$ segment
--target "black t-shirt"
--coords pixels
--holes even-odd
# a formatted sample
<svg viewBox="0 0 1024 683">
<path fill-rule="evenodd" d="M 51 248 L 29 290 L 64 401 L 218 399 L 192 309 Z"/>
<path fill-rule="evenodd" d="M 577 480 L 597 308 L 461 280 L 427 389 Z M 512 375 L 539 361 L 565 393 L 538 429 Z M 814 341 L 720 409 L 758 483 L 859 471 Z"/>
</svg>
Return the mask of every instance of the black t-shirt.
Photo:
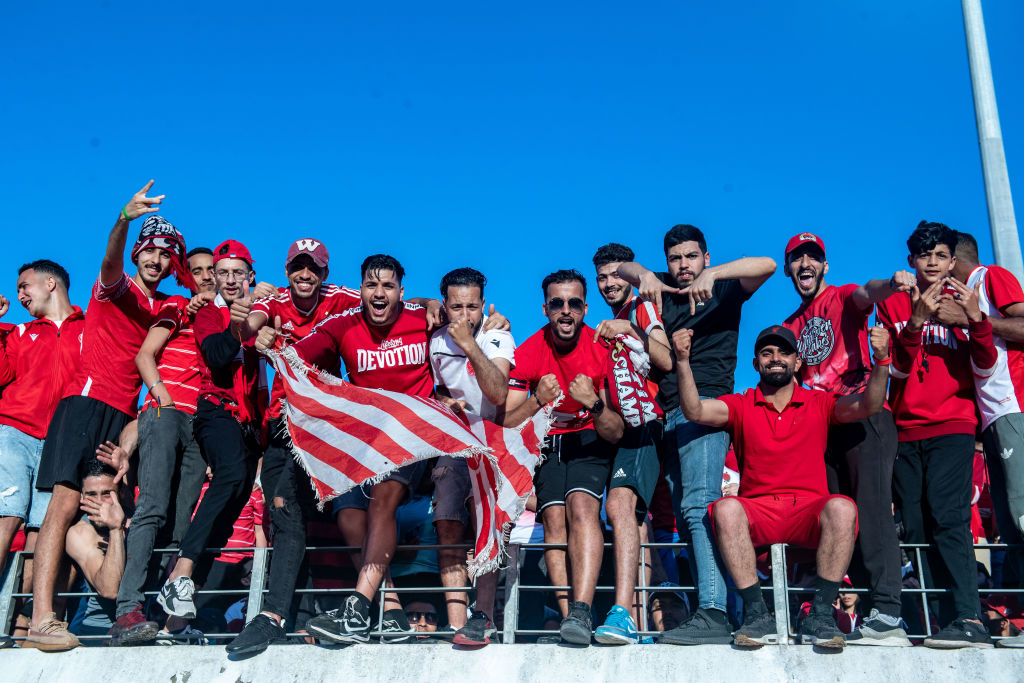
<svg viewBox="0 0 1024 683">
<path fill-rule="evenodd" d="M 742 304 L 752 295 L 744 290 L 738 278 L 715 281 L 712 299 L 697 305 L 696 314 L 690 316 L 689 296 L 662 293 L 662 319 L 669 338 L 677 330 L 684 328 L 693 329 L 690 363 L 700 396 L 715 398 L 733 393 L 737 354 L 738 334 Z M 675 368 L 660 379 L 658 400 L 665 412 L 678 407 L 678 388 Z M 655 273 L 661 281 L 674 286 L 667 273 Z"/>
</svg>

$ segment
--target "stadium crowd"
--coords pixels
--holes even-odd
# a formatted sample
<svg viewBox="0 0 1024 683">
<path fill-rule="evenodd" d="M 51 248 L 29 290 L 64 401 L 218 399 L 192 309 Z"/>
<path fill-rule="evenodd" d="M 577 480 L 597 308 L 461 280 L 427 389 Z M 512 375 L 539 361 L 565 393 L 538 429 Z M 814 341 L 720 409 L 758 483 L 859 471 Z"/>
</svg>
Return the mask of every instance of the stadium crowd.
<svg viewBox="0 0 1024 683">
<path fill-rule="evenodd" d="M 829 650 L 854 645 L 911 646 L 908 633 L 930 632 L 924 647 L 1024 646 L 1016 598 L 978 589 L 1024 587 L 1022 551 L 977 552 L 976 542 L 1020 543 L 1024 515 L 1024 290 L 1003 267 L 981 265 L 973 236 L 924 220 L 908 236 L 907 269 L 859 283 L 831 285 L 825 241 L 807 231 L 778 246 L 797 296 L 757 338 L 751 355 L 757 386 L 734 393 L 741 310 L 778 267 L 767 255 L 713 264 L 704 234 L 692 225 L 675 225 L 664 236 L 665 268 L 646 268 L 620 243 L 597 247 L 590 278 L 574 268 L 555 271 L 540 282 L 546 325 L 516 345 L 509 321 L 485 301 L 486 276 L 468 266 L 443 275 L 438 299 L 405 296 L 402 264 L 384 253 L 365 258 L 357 289 L 328 284 L 330 254 L 320 238 L 297 239 L 284 257 L 285 288 L 257 280 L 252 256 L 241 240 L 188 249 L 183 234 L 160 215 L 152 180 L 120 208 L 85 312 L 69 303 L 69 273 L 51 259 L 28 262 L 17 273 L 17 299 L 33 320 L 0 328 L 0 568 L 16 549 L 33 551 L 23 570 L 18 620 L 2 645 L 63 651 L 84 644 L 208 643 L 205 633 L 236 633 L 223 641 L 229 654 L 256 654 L 295 631 L 310 642 L 420 642 L 486 646 L 501 629 L 500 569 L 469 579 L 465 542 L 474 538 L 473 496 L 466 458 L 445 456 L 399 467 L 319 506 L 309 474 L 293 457 L 279 376 L 268 386 L 266 352 L 283 348 L 354 385 L 440 400 L 452 410 L 515 428 L 545 409 L 552 419 L 529 504 L 511 533 L 512 541 L 559 544 L 523 555 L 522 580 L 557 586 L 548 594 L 522 594 L 519 628 L 557 632 L 540 638 L 574 644 L 726 644 L 754 648 L 777 641 L 776 622 L 762 594 L 768 545 L 794 545 L 790 581 L 812 597 L 792 610 L 799 639 Z M 255 547 L 273 547 L 261 612 L 246 616 L 244 598 Z M 902 591 L 923 584 L 951 589 L 925 602 Z M 131 222 L 145 218 L 129 254 L 135 273 L 123 270 Z M 161 282 L 172 274 L 192 298 L 161 293 Z M 901 543 L 930 545 L 919 561 Z M 642 545 L 683 541 L 686 550 Z M 307 552 L 307 545 L 356 548 Z M 11 304 L 0 296 L 0 318 Z"/>
</svg>

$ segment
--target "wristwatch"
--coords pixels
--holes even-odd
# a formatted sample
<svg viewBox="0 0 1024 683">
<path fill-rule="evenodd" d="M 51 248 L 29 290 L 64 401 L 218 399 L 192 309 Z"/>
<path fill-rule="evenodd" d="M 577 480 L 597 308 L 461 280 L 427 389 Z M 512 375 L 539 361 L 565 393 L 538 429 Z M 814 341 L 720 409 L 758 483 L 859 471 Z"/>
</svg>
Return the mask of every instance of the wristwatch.
<svg viewBox="0 0 1024 683">
<path fill-rule="evenodd" d="M 605 409 L 605 405 L 602 399 L 599 397 L 593 405 L 588 409 L 590 414 L 593 416 L 599 415 Z"/>
</svg>

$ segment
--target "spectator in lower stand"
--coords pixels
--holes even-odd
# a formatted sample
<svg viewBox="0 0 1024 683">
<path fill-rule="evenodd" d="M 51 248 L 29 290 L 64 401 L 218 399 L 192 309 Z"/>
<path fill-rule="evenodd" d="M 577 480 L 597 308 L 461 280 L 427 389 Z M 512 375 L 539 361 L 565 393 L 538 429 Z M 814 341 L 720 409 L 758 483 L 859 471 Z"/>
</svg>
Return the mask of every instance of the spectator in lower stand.
<svg viewBox="0 0 1024 683">
<path fill-rule="evenodd" d="M 911 646 L 900 623 L 901 575 L 899 543 L 892 514 L 892 470 L 896 458 L 897 435 L 892 413 L 886 408 L 861 423 L 835 426 L 830 432 L 827 457 L 832 492 L 849 495 L 857 502 L 859 514 L 858 552 L 853 563 L 858 572 L 862 565 L 871 590 L 867 597 L 873 612 L 847 641 L 851 644 L 878 644 Z M 784 267 L 803 303 L 784 323 L 796 336 L 803 365 L 800 378 L 807 387 L 847 395 L 862 391 L 870 373 L 867 324 L 874 305 L 899 292 L 907 292 L 917 281 L 912 273 L 898 270 L 890 279 L 872 279 L 864 284 L 828 285 L 824 279 L 829 267 L 822 238 L 806 231 L 791 238 L 785 248 Z"/>
<path fill-rule="evenodd" d="M 0 402 L 0 489 L 4 494 L 0 499 L 0 574 L 6 563 L 8 548 L 14 535 L 24 522 L 26 533 L 25 548 L 30 551 L 35 547 L 37 532 L 42 523 L 51 493 L 35 489 L 44 437 L 60 397 L 76 373 L 81 354 L 81 336 L 86 328 L 82 309 L 71 305 L 68 296 L 70 277 L 59 264 L 44 259 L 23 265 L 19 270 L 17 284 L 18 300 L 35 320 L 14 327 L 0 348 L 0 386 L 5 386 Z M 25 561 L 21 591 L 32 592 L 32 560 Z M 0 318 L 10 305 L 4 298 L 0 303 Z"/>
<path fill-rule="evenodd" d="M 981 623 L 974 554 L 970 532 L 974 435 L 977 427 L 973 375 L 990 376 L 996 369 L 998 357 L 992 340 L 992 325 L 980 308 L 979 288 L 972 290 L 949 276 L 955 264 L 956 233 L 944 224 L 921 222 L 908 239 L 908 263 L 915 268 L 917 285 L 910 293 L 897 293 L 878 305 L 877 319 L 894 337 L 893 381 L 889 399 L 898 429 L 899 449 L 894 471 L 894 494 L 901 511 L 907 543 L 934 543 L 934 550 L 923 554 L 922 584 L 951 587 L 952 595 L 944 595 L 937 610 L 942 630 L 923 641 L 926 646 L 939 648 L 992 647 L 992 642 Z M 968 318 L 968 330 L 947 326 L 935 318 L 946 294 Z"/>
<path fill-rule="evenodd" d="M 588 645 L 592 637 L 592 604 L 603 553 L 603 535 L 600 517 L 601 501 L 624 425 L 621 416 L 608 406 L 608 349 L 595 339 L 597 333 L 582 321 L 587 311 L 585 278 L 576 270 L 560 270 L 543 278 L 544 312 L 550 322 L 516 349 L 504 424 L 517 427 L 564 391 L 564 398 L 552 411 L 553 425 L 542 454 L 545 458 L 534 477 L 538 508 L 547 543 L 568 543 L 568 550 L 546 549 L 545 559 L 552 584 L 571 586 L 572 602 L 563 594 L 558 598 L 563 617 L 560 629 L 561 638 L 568 643 Z"/>
<path fill-rule="evenodd" d="M 657 445 L 662 441 L 664 429 L 663 412 L 655 400 L 658 392 L 657 382 L 645 378 L 646 396 L 632 389 L 627 382 L 616 382 L 612 395 L 616 397 L 625 421 L 624 432 L 612 465 L 605 507 L 607 516 L 613 530 L 615 559 L 615 602 L 602 625 L 595 630 L 595 639 L 604 644 L 637 643 L 640 612 L 635 606 L 642 604 L 633 588 L 637 583 L 642 543 L 648 542 L 646 520 L 648 508 L 660 473 Z M 616 335 L 626 335 L 640 342 L 649 355 L 652 369 L 658 376 L 673 369 L 670 346 L 659 313 L 653 304 L 634 296 L 633 287 L 617 274 L 620 264 L 634 261 L 634 252 L 622 244 L 610 243 L 599 248 L 593 257 L 599 293 L 612 310 L 613 319 L 601 321 L 595 333 L 615 345 Z M 650 564 L 650 549 L 642 554 Z M 622 375 L 616 371 L 613 380 Z"/>
<path fill-rule="evenodd" d="M 435 633 L 438 629 L 438 611 L 434 605 L 425 601 L 413 601 L 406 607 L 404 612 L 407 620 L 412 626 L 413 630 L 419 633 Z M 417 637 L 426 639 L 428 637 Z"/>
<path fill-rule="evenodd" d="M 78 515 L 82 463 L 93 458 L 99 445 L 117 440 L 123 428 L 135 417 L 141 383 L 133 360 L 168 295 L 156 291 L 161 281 L 172 273 L 184 284 L 192 283 L 186 264 L 184 236 L 165 220 L 153 215 L 145 221 L 130 256 L 138 271 L 131 278 L 124 272 L 124 252 L 130 220 L 156 212 L 164 196 L 146 197 L 154 182 L 150 181 L 122 208 L 110 232 L 99 276 L 93 289 L 81 345 L 81 361 L 74 379 L 67 387 L 49 425 L 40 461 L 37 489 L 53 492 L 37 541 L 33 581 L 33 614 L 28 639 L 42 649 L 63 650 L 75 647 L 80 643 L 53 614 L 53 598 L 67 531 Z M 117 463 L 119 479 L 128 468 L 127 461 Z"/>
<path fill-rule="evenodd" d="M 157 599 L 168 615 L 191 619 L 195 617 L 194 584 L 192 577 L 196 563 L 206 547 L 222 547 L 233 532 L 233 524 L 249 498 L 261 447 L 260 431 L 267 400 L 265 362 L 250 342 L 240 343 L 235 326 L 247 318 L 252 305 L 250 287 L 254 280 L 253 259 L 244 244 L 228 239 L 214 250 L 214 265 L 218 294 L 214 302 L 198 309 L 193 327 L 195 339 L 202 359 L 199 398 L 194 426 L 195 436 L 212 472 L 210 487 L 199 506 L 181 545 L 178 558 Z"/>
<path fill-rule="evenodd" d="M 85 516 L 68 530 L 66 538 L 66 553 L 80 570 L 89 591 L 95 591 L 97 595 L 88 597 L 82 617 L 77 620 L 77 635 L 106 635 L 114 620 L 115 602 L 126 562 L 125 525 L 126 516 L 119 499 L 119 486 L 115 482 L 116 470 L 94 458 L 84 464 L 80 507 Z"/>
<path fill-rule="evenodd" d="M 974 375 L 976 398 L 981 418 L 982 435 L 990 477 L 994 511 L 1002 542 L 1014 544 L 1024 543 L 1024 376 L 1024 291 L 1016 277 L 1004 268 L 994 265 L 980 266 L 977 241 L 969 233 L 957 232 L 956 260 L 951 273 L 969 289 L 979 288 L 979 306 L 992 326 L 993 340 L 998 356 L 994 372 L 987 376 Z M 943 296 L 936 316 L 940 323 L 960 329 L 969 328 L 969 322 L 961 307 L 948 296 Z M 1018 577 L 1024 576 L 1024 550 L 1017 548 L 1007 552 Z M 1024 636 L 999 641 L 999 647 L 1024 647 Z"/>
<path fill-rule="evenodd" d="M 863 619 L 860 606 L 861 599 L 859 594 L 840 590 L 837 600 L 834 604 L 835 619 L 838 627 L 841 632 L 848 635 L 853 633 Z M 852 587 L 852 583 L 848 577 L 843 578 L 843 587 Z"/>
<path fill-rule="evenodd" d="M 154 546 L 159 531 L 165 524 L 173 495 L 176 510 L 194 511 L 205 477 L 206 465 L 193 432 L 193 427 L 200 387 L 201 362 L 192 327 L 192 319 L 199 308 L 214 299 L 216 291 L 211 250 L 200 247 L 189 252 L 189 267 L 200 290 L 190 301 L 180 296 L 169 297 L 148 333 L 136 357 L 136 365 L 148 393 L 139 417 L 139 467 L 137 472 L 139 491 L 128 544 L 128 561 L 119 590 L 116 621 L 110 632 L 110 645 L 117 646 L 149 642 L 157 636 L 158 624 L 145 618 L 143 607 L 145 583 L 151 572 Z M 180 542 L 188 525 L 176 530 L 174 541 Z M 177 491 L 173 490 L 172 482 L 177 482 Z"/>
<path fill-rule="evenodd" d="M 870 329 L 870 345 L 875 357 L 875 367 L 862 393 L 846 396 L 802 388 L 793 380 L 801 365 L 794 334 L 778 324 L 762 331 L 755 341 L 753 364 L 761 379 L 755 388 L 716 399 L 700 399 L 689 362 L 691 331 L 684 329 L 673 334 L 681 408 L 688 421 L 730 430 L 740 466 L 740 495 L 722 498 L 708 507 L 714 534 L 723 559 L 738 588 L 744 604 L 743 626 L 735 633 L 734 645 L 754 648 L 777 640 L 775 621 L 766 607 L 757 574 L 755 547 L 782 542 L 817 550 L 817 585 L 810 612 L 800 631 L 802 641 L 827 648 L 843 648 L 846 642 L 833 621 L 832 606 L 852 554 L 857 522 L 857 507 L 849 497 L 828 494 L 824 459 L 829 427 L 841 423 L 852 423 L 878 413 L 884 403 L 888 374 L 888 333 L 879 327 Z"/>
<path fill-rule="evenodd" d="M 482 273 L 471 268 L 460 268 L 445 274 L 440 283 L 443 305 L 449 324 L 437 330 L 431 337 L 429 355 L 439 397 L 456 412 L 467 411 L 497 422 L 499 406 L 504 406 L 508 392 L 508 377 L 514 362 L 515 343 L 511 334 L 505 330 L 484 329 L 484 288 L 487 280 Z M 434 522 L 440 545 L 462 544 L 469 519 L 466 503 L 473 499 L 469 468 L 465 459 L 442 456 L 435 465 L 432 476 L 434 484 Z M 496 569 L 476 577 L 476 608 L 467 622 L 468 592 L 446 592 L 446 601 L 449 625 L 455 631 L 454 642 L 461 645 L 487 645 L 496 631 L 492 620 L 498 574 Z M 468 585 L 465 549 L 448 549 L 437 552 L 441 581 L 447 587 L 464 587 Z"/>
</svg>

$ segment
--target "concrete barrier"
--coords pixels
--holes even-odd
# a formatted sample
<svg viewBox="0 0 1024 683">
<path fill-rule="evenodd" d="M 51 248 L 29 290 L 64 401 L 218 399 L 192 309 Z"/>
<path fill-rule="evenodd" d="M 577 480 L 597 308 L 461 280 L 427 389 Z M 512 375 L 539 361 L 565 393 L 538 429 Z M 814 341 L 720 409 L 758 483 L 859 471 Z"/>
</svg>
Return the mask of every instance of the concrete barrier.
<svg viewBox="0 0 1024 683">
<path fill-rule="evenodd" d="M 992 683 L 1024 680 L 1024 650 L 977 650 L 939 651 L 922 648 L 849 648 L 837 654 L 821 654 L 806 646 L 768 646 L 756 651 L 740 651 L 727 646 L 678 647 L 663 645 L 576 648 L 552 645 L 493 645 L 476 651 L 461 651 L 444 644 L 402 645 L 369 644 L 346 647 L 323 647 L 307 645 L 276 645 L 260 655 L 231 661 L 220 646 L 156 646 L 116 649 L 91 646 L 64 653 L 48 653 L 32 650 L 0 650 L 0 679 L 13 682 L 50 681 L 65 683 L 76 681 L 189 683 L 271 681 L 275 683 L 329 681 L 400 681 L 404 683 L 487 683 L 503 681 L 555 683 L 610 681 L 654 683 L 672 683 L 683 680 L 764 683 L 776 681 L 857 681 Z"/>
</svg>

